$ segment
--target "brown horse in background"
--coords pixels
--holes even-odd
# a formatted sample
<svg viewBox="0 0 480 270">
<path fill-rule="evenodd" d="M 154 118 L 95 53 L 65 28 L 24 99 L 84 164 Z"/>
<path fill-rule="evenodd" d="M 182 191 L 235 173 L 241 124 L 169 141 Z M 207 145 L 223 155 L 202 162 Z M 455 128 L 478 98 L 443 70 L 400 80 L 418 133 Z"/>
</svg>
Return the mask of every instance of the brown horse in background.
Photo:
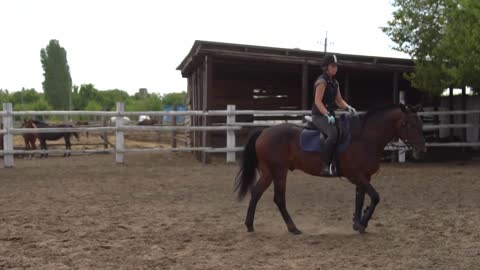
<svg viewBox="0 0 480 270">
<path fill-rule="evenodd" d="M 378 171 L 385 146 L 393 140 L 401 139 L 409 146 L 414 148 L 416 154 L 420 150 L 425 151 L 425 142 L 422 129 L 422 122 L 415 111 L 403 105 L 395 105 L 372 110 L 360 118 L 353 118 L 351 143 L 341 152 L 337 152 L 339 176 L 345 177 L 356 186 L 355 208 L 353 222 L 353 230 L 364 233 L 380 199 L 379 195 L 372 185 L 371 180 L 372 175 Z M 244 148 L 240 170 L 236 178 L 236 188 L 240 201 L 250 191 L 251 197 L 246 217 L 245 224 L 249 232 L 254 231 L 254 216 L 257 203 L 266 189 L 274 182 L 274 200 L 287 226 L 289 232 L 296 234 L 301 234 L 287 211 L 285 197 L 288 170 L 298 169 L 315 176 L 322 176 L 321 168 L 325 158 L 323 153 L 303 151 L 300 146 L 300 136 L 302 132 L 302 127 L 290 124 L 281 124 L 263 130 L 252 132 Z M 365 194 L 369 196 L 371 200 L 370 204 L 362 214 Z M 258 169 L 259 179 L 255 182 Z"/>
<path fill-rule="evenodd" d="M 3 140 L 4 134 L 0 134 L 0 150 L 3 150 L 4 149 L 4 145 Z M 4 124 L 0 123 L 0 129 L 3 129 L 3 125 Z"/>
<path fill-rule="evenodd" d="M 90 123 L 87 121 L 77 121 L 75 124 L 75 126 L 84 126 L 88 127 Z M 89 132 L 87 132 L 89 131 L 85 132 L 86 137 L 89 138 Z"/>
<path fill-rule="evenodd" d="M 33 134 L 40 140 L 40 148 L 43 150 L 47 150 L 47 146 L 46 141 L 49 140 L 57 140 L 64 137 L 65 145 L 67 151 L 63 156 L 69 156 L 72 154 L 67 150 L 71 150 L 71 145 L 70 138 L 73 134 L 78 140 L 80 138 L 76 132 L 50 132 L 48 133 L 41 133 Z M 61 128 L 68 127 L 73 128 L 73 126 L 64 124 L 53 125 L 49 125 L 43 122 L 35 120 L 26 120 L 23 125 L 27 128 L 52 128 L 57 127 Z M 39 155 L 42 157 L 48 157 L 48 153 Z"/>
<path fill-rule="evenodd" d="M 160 122 L 156 119 L 145 119 L 139 122 L 138 123 L 137 125 L 155 125 L 159 123 Z"/>
<path fill-rule="evenodd" d="M 35 134 L 22 134 L 23 140 L 24 138 L 25 150 L 36 150 L 36 143 L 37 135 Z M 27 127 L 28 123 L 29 120 L 25 119 L 24 120 L 21 127 L 23 128 Z M 33 158 L 35 154 L 33 153 L 27 156 L 28 160 L 29 159 Z"/>
</svg>

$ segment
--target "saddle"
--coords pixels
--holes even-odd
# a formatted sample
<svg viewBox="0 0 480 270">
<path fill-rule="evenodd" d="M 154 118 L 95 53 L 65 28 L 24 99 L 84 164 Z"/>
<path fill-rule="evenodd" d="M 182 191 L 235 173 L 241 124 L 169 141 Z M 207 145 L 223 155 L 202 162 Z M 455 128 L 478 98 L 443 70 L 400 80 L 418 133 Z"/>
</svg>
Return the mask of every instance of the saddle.
<svg viewBox="0 0 480 270">
<path fill-rule="evenodd" d="M 311 116 L 305 116 L 307 123 L 306 127 L 302 131 L 300 135 L 300 146 L 303 151 L 310 152 L 318 152 L 323 153 L 325 149 L 325 143 L 326 135 L 316 128 L 312 121 Z M 351 141 L 351 125 L 352 117 L 344 114 L 336 118 L 335 124 L 338 131 L 338 137 L 336 141 L 336 152 L 337 154 L 342 152 L 350 145 Z"/>
</svg>

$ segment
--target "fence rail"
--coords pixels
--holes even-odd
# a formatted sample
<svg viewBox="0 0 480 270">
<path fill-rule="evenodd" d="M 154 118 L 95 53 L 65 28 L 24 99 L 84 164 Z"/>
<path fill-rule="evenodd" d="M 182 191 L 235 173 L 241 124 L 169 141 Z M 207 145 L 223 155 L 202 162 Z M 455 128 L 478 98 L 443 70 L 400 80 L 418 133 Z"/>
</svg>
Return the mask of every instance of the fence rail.
<svg viewBox="0 0 480 270">
<path fill-rule="evenodd" d="M 276 111 L 258 110 L 236 110 L 234 105 L 228 105 L 226 110 L 202 111 L 162 111 L 126 112 L 123 103 L 117 103 L 117 110 L 112 112 L 96 111 L 13 111 L 12 104 L 5 103 L 0 114 L 4 128 L 0 130 L 0 134 L 4 136 L 3 140 L 4 146 L 0 152 L 4 157 L 4 167 L 14 167 L 13 154 L 47 153 L 81 153 L 85 154 L 94 153 L 115 153 L 115 159 L 117 163 L 124 163 L 124 153 L 139 152 L 164 152 L 199 151 L 207 153 L 226 153 L 226 162 L 235 162 L 235 153 L 242 151 L 243 147 L 236 145 L 236 136 L 235 131 L 240 130 L 245 127 L 265 127 L 277 124 L 264 120 L 256 122 L 236 122 L 236 115 L 271 116 L 282 116 L 301 117 L 312 113 L 306 110 L 280 110 Z M 53 132 L 81 132 L 100 133 L 111 132 L 115 133 L 116 141 L 115 149 L 83 150 L 13 150 L 13 135 L 47 133 Z M 170 132 L 181 131 L 226 131 L 226 147 L 215 148 L 202 146 L 203 147 L 129 148 L 125 148 L 124 137 L 124 132 L 137 132 L 140 131 L 166 131 Z M 13 121 L 15 116 L 36 116 L 39 115 L 48 115 L 91 116 L 118 117 L 114 126 L 79 126 L 71 128 L 13 128 Z M 162 116 L 226 116 L 226 122 L 215 126 L 129 126 L 124 124 L 122 117 L 127 116 L 141 116 L 139 115 Z M 424 131 L 448 128 L 479 128 L 480 124 L 441 124 L 439 125 L 424 125 Z M 418 113 L 422 116 L 443 115 L 459 115 L 480 114 L 480 110 L 469 110 L 467 111 L 446 111 L 424 112 Z M 427 143 L 426 147 L 480 147 L 480 142 L 463 142 L 461 143 Z M 406 150 L 406 146 L 401 142 L 388 146 L 384 149 L 388 151 Z M 303 120 L 282 120 L 282 121 L 300 125 L 304 125 Z M 399 151 L 399 160 L 404 160 L 404 151 Z"/>
</svg>

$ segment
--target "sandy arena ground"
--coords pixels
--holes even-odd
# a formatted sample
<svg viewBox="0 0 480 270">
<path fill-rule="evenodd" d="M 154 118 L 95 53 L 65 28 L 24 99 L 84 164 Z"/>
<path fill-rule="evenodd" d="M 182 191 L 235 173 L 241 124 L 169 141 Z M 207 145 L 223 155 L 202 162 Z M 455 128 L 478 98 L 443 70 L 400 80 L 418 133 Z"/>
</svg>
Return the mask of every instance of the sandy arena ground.
<svg viewBox="0 0 480 270">
<path fill-rule="evenodd" d="M 287 192 L 287 205 L 292 217 L 303 234 L 299 236 L 289 235 L 273 200 L 272 186 L 258 204 L 254 233 L 247 233 L 243 224 L 248 201 L 237 202 L 232 191 L 233 179 L 238 167 L 218 161 L 206 166 L 199 163 L 188 154 L 126 154 L 126 165 L 114 165 L 114 155 L 99 154 L 31 160 L 17 159 L 15 169 L 0 168 L 0 269 L 457 269 L 480 269 L 480 162 L 400 165 L 384 164 L 373 182 L 382 199 L 365 235 L 359 235 L 350 228 L 354 204 L 354 187 L 345 180 L 316 178 L 300 172 L 289 173 Z"/>
</svg>

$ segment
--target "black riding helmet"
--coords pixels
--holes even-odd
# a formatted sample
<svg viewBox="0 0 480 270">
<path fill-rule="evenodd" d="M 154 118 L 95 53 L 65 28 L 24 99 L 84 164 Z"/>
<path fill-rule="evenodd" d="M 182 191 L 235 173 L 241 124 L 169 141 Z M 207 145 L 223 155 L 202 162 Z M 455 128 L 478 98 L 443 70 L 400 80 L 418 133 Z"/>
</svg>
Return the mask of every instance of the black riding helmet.
<svg viewBox="0 0 480 270">
<path fill-rule="evenodd" d="M 322 63 L 322 67 L 326 67 L 331 64 L 338 64 L 337 58 L 336 55 L 332 54 L 326 54 L 323 59 Z"/>
</svg>

